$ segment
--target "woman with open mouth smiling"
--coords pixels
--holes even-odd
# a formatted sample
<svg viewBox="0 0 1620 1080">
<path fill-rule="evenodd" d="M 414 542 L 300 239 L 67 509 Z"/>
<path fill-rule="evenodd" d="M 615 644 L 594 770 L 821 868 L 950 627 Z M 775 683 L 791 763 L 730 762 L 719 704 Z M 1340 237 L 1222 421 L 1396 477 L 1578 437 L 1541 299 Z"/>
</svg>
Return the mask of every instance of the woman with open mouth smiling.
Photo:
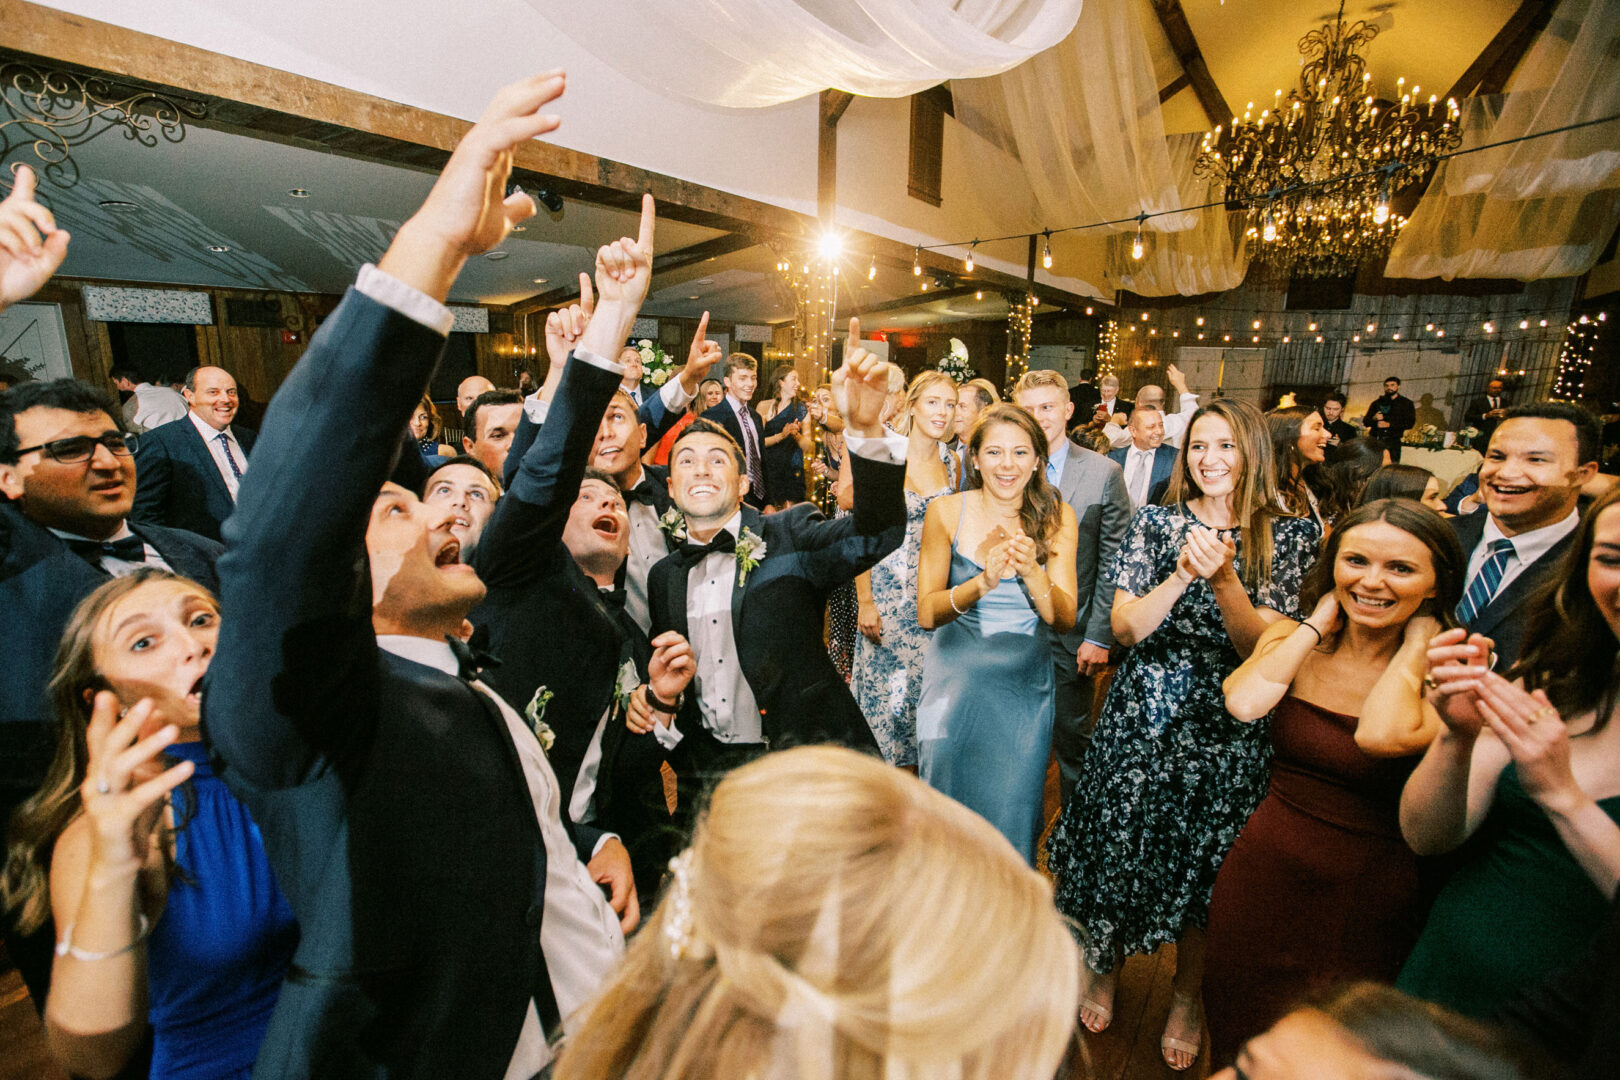
<svg viewBox="0 0 1620 1080">
<path fill-rule="evenodd" d="M 136 1054 L 148 1025 L 153 1029 L 151 1078 L 248 1078 L 299 935 L 291 910 L 275 882 L 259 834 L 247 812 L 212 771 L 200 737 L 201 682 L 210 664 L 219 632 L 219 606 L 207 589 L 167 571 L 144 569 L 104 584 L 81 603 L 63 636 L 50 687 L 58 718 L 58 745 L 44 787 L 14 815 L 0 898 L 28 928 L 54 916 L 58 942 L 44 1018 L 52 1053 L 76 1075 L 112 1077 Z"/>
<path fill-rule="evenodd" d="M 1265 791 L 1268 748 L 1265 725 L 1244 724 L 1227 712 L 1220 683 L 1252 650 L 1269 623 L 1297 615 L 1301 579 L 1315 558 L 1321 530 L 1310 518 L 1286 516 L 1279 501 L 1267 421 L 1252 404 L 1221 398 L 1194 413 L 1164 503 L 1137 511 L 1109 574 L 1117 587 L 1110 620 L 1118 643 L 1131 647 L 1113 680 L 1074 792 L 1050 840 L 1050 866 L 1058 878 L 1057 905 L 1083 928 L 1087 975 L 1080 1019 L 1090 1031 L 1101 1032 L 1111 1021 L 1117 966 L 1123 953 L 1149 953 L 1166 942 L 1178 942 L 1174 992 L 1161 1047 L 1166 1063 L 1180 1071 L 1190 1067 L 1200 1053 L 1203 934 L 1211 889 L 1222 859 Z"/>
<path fill-rule="evenodd" d="M 1385 499 L 1368 503 L 1341 517 L 1301 590 L 1301 610 L 1312 609 L 1304 621 L 1280 620 L 1267 628 L 1249 659 L 1224 684 L 1227 708 L 1241 722 L 1269 718 L 1273 756 L 1267 797 L 1247 822 L 1220 869 L 1210 908 L 1205 996 L 1215 1066 L 1230 1062 L 1242 1046 L 1306 995 L 1336 983 L 1363 980 L 1391 984 L 1417 938 L 1427 908 L 1417 858 L 1399 833 L 1400 790 L 1442 722 L 1421 694 L 1429 640 L 1443 628 L 1454 625 L 1466 564 L 1454 532 L 1444 519 L 1412 499 Z"/>
</svg>

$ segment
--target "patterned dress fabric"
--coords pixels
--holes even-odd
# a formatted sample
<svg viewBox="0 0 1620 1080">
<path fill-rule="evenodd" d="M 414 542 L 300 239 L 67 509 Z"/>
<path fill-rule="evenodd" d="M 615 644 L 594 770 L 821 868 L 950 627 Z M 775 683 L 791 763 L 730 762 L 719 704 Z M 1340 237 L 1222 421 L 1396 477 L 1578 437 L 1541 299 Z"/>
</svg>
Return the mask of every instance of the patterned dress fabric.
<svg viewBox="0 0 1620 1080">
<path fill-rule="evenodd" d="M 1228 636 L 1211 585 L 1201 578 L 1189 586 L 1154 633 L 1130 648 L 1111 685 L 1075 791 L 1050 839 L 1049 866 L 1058 880 L 1056 900 L 1061 911 L 1078 922 L 1087 962 L 1096 971 L 1112 970 L 1117 950 L 1139 955 L 1178 938 L 1185 927 L 1205 925 L 1216 872 L 1245 822 L 1266 794 L 1270 751 L 1268 723 L 1242 723 L 1227 713 L 1220 683 L 1241 663 L 1238 651 Z M 1141 597 L 1172 575 L 1186 535 L 1199 522 L 1184 505 L 1145 507 L 1135 515 L 1109 575 L 1118 588 Z M 1309 518 L 1274 518 L 1271 580 L 1250 593 L 1252 602 L 1297 619 L 1301 579 L 1316 557 L 1321 529 Z M 1241 574 L 1244 544 L 1236 530 L 1223 530 L 1238 543 L 1237 567 Z"/>
<path fill-rule="evenodd" d="M 906 534 L 902 545 L 876 565 L 870 572 L 871 592 L 881 619 L 882 644 L 875 644 L 861 633 L 856 636 L 851 688 L 887 762 L 897 766 L 917 765 L 916 708 L 922 680 L 923 658 L 931 635 L 917 622 L 917 578 L 923 521 L 927 507 L 935 498 L 953 491 L 948 450 L 941 446 L 941 460 L 947 464 L 947 485 L 929 495 L 919 495 L 908 489 L 905 493 L 908 517 Z"/>
</svg>

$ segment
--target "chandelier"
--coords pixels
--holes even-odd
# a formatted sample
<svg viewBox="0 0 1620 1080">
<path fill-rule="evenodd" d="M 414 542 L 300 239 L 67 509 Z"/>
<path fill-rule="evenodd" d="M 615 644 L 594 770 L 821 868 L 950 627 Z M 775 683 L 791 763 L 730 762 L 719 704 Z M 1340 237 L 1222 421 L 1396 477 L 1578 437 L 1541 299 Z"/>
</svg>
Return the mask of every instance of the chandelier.
<svg viewBox="0 0 1620 1080">
<path fill-rule="evenodd" d="M 1337 20 L 1305 35 L 1299 42 L 1302 70 L 1297 90 L 1276 92 L 1273 106 L 1254 116 L 1252 101 L 1241 119 L 1234 117 L 1229 132 L 1219 126 L 1205 135 L 1193 171 L 1223 185 L 1226 201 L 1246 207 L 1251 253 L 1268 264 L 1301 277 L 1351 274 L 1365 261 L 1384 258 L 1407 219 L 1390 208 L 1395 194 L 1428 178 L 1436 155 L 1454 151 L 1461 143 L 1460 113 L 1454 98 L 1441 105 L 1433 94 L 1424 102 L 1416 85 L 1406 90 L 1404 77 L 1398 81 L 1399 103 L 1379 103 L 1371 91 L 1371 78 L 1361 52 L 1380 30 L 1366 21 L 1344 22 L 1342 0 Z"/>
</svg>

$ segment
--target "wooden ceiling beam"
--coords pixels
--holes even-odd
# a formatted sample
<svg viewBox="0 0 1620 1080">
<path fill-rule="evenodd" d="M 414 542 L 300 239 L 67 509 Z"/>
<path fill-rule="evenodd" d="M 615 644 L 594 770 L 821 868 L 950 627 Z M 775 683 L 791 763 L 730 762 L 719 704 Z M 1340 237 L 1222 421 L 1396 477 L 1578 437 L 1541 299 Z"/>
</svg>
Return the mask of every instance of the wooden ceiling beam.
<svg viewBox="0 0 1620 1080">
<path fill-rule="evenodd" d="M 1180 0 L 1153 0 L 1153 7 L 1181 66 L 1212 126 L 1229 124 L 1232 114 L 1224 98 L 1212 77 L 1188 22 Z"/>
<path fill-rule="evenodd" d="M 759 238 L 745 233 L 734 233 L 713 238 L 672 251 L 654 255 L 653 264 L 654 280 L 658 274 L 751 248 L 761 242 Z M 580 291 L 575 277 L 572 281 L 535 295 L 510 306 L 512 314 L 521 315 L 562 305 L 577 300 Z"/>
<path fill-rule="evenodd" d="M 1165 87 L 1159 91 L 1159 101 L 1161 105 L 1168 101 L 1182 90 L 1188 87 L 1191 83 L 1190 77 L 1184 70 L 1182 74 Z"/>
<path fill-rule="evenodd" d="M 1519 7 L 1450 89 L 1447 96 L 1459 100 L 1473 94 L 1493 94 L 1501 92 L 1513 70 L 1535 39 L 1548 24 L 1557 0 L 1522 0 Z"/>
</svg>

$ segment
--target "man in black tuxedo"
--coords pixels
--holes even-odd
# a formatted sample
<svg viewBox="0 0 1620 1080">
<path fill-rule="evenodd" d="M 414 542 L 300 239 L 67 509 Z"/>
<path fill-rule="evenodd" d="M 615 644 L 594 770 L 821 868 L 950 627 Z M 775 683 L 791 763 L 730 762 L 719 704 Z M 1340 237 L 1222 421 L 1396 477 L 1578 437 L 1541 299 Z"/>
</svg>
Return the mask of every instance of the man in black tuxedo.
<svg viewBox="0 0 1620 1080">
<path fill-rule="evenodd" d="M 1505 394 L 1505 384 L 1501 378 L 1493 378 L 1488 381 L 1484 394 L 1465 412 L 1465 423 L 1479 430 L 1478 444 L 1488 445 L 1491 436 L 1505 415 L 1508 407 Z"/>
<path fill-rule="evenodd" d="M 749 487 L 744 452 L 721 426 L 700 418 L 678 436 L 671 451 L 670 488 L 682 519 L 683 548 L 654 566 L 648 582 L 654 634 L 672 630 L 689 640 L 697 666 L 696 688 L 670 735 L 679 739 L 682 783 L 700 783 L 751 755 L 799 744 L 831 741 L 876 752 L 875 740 L 847 685 L 834 668 L 821 639 L 827 595 L 898 547 L 904 536 L 905 437 L 886 435 L 879 419 L 887 392 L 889 364 L 855 347 L 834 376 L 835 391 L 848 397 L 840 406 L 854 487 L 854 513 L 829 522 L 809 503 L 767 517 L 741 502 Z M 851 320 L 850 341 L 858 341 L 858 321 Z"/>
<path fill-rule="evenodd" d="M 53 723 L 46 690 L 57 648 L 73 611 L 90 592 L 111 578 L 148 565 L 170 569 L 217 591 L 214 563 L 222 549 L 217 542 L 188 532 L 127 519 L 137 486 L 132 444 L 139 437 L 122 432 L 116 405 L 105 393 L 72 379 L 44 382 L 26 382 L 0 396 L 0 584 L 0 606 L 8 626 L 0 686 L 0 831 L 16 806 L 41 786 L 54 748 Z M 10 950 L 41 1007 L 49 974 L 52 933 L 49 925 L 28 941 L 8 936 Z"/>
<path fill-rule="evenodd" d="M 1415 424 L 1416 414 L 1414 402 L 1400 394 L 1401 380 L 1394 375 L 1384 381 L 1384 394 L 1373 401 L 1362 421 L 1369 437 L 1389 451 L 1392 462 L 1399 462 L 1401 457 L 1402 436 Z"/>
<path fill-rule="evenodd" d="M 748 481 L 743 499 L 753 509 L 764 509 L 766 496 L 763 457 L 765 426 L 751 402 L 757 386 L 757 361 L 745 353 L 732 353 L 727 356 L 723 383 L 727 394 L 720 403 L 702 413 L 702 419 L 720 425 L 742 449 L 745 459 L 743 476 Z"/>
<path fill-rule="evenodd" d="M 1468 560 L 1463 600 L 1457 611 L 1458 620 L 1472 631 L 1495 641 L 1498 671 L 1506 671 L 1520 656 L 1529 603 L 1556 572 L 1561 558 L 1572 544 L 1579 520 L 1581 488 L 1597 473 L 1601 431 L 1596 418 L 1578 406 L 1561 403 L 1546 403 L 1509 409 L 1494 434 L 1479 472 L 1479 488 L 1487 511 L 1451 519 Z"/>
<path fill-rule="evenodd" d="M 219 562 L 224 621 L 205 687 L 203 727 L 219 772 L 259 823 L 276 876 L 300 921 L 300 942 L 257 1063 L 259 1077 L 532 1077 L 550 1060 L 545 1037 L 595 993 L 638 915 L 623 845 L 562 817 L 558 785 L 534 732 L 513 707 L 477 678 L 476 661 L 456 647 L 486 587 L 460 559 L 448 509 L 425 507 L 405 488 L 385 483 L 411 414 L 429 384 L 453 320 L 443 302 L 467 257 L 498 245 L 512 224 L 536 212 L 528 194 L 506 195 L 512 148 L 558 125 L 539 110 L 563 92 L 560 74 L 526 80 L 503 89 L 460 143 L 420 210 L 401 227 L 377 267 L 367 266 L 274 399 Z M 598 252 L 600 341 L 586 333 L 581 351 L 611 352 L 627 332 L 651 277 L 652 208 L 646 199 L 639 240 L 623 239 Z M 613 909 L 593 878 L 613 883 Z"/>
<path fill-rule="evenodd" d="M 1155 505 L 1167 486 L 1177 458 L 1177 450 L 1163 443 L 1164 429 L 1162 415 L 1157 409 L 1138 407 L 1133 412 L 1128 424 L 1131 441 L 1129 446 L 1111 451 L 1107 456 L 1123 469 L 1125 486 L 1133 511 L 1148 505 Z"/>
<path fill-rule="evenodd" d="M 1069 391 L 1070 402 L 1073 406 L 1072 417 L 1089 418 L 1100 400 L 1100 393 L 1095 384 L 1095 371 L 1089 368 L 1084 370 L 1076 383 Z"/>
<path fill-rule="evenodd" d="M 522 413 L 522 399 L 515 391 L 495 389 L 480 394 L 469 406 L 465 415 L 466 431 L 462 440 L 464 453 L 477 459 L 495 476 L 504 475 L 506 462 Z"/>
<path fill-rule="evenodd" d="M 1347 402 L 1346 396 L 1338 391 L 1333 391 L 1327 395 L 1321 408 L 1324 425 L 1329 433 L 1329 446 L 1338 446 L 1358 436 L 1357 429 L 1342 418 Z"/>
<path fill-rule="evenodd" d="M 231 425 L 238 408 L 237 385 L 229 373 L 218 367 L 197 367 L 187 374 L 183 394 L 190 408 L 185 417 L 150 430 L 140 437 L 136 463 L 139 480 L 131 516 L 135 520 L 185 529 L 218 541 L 222 523 L 234 510 L 236 497 L 254 441 L 254 432 Z"/>
</svg>

